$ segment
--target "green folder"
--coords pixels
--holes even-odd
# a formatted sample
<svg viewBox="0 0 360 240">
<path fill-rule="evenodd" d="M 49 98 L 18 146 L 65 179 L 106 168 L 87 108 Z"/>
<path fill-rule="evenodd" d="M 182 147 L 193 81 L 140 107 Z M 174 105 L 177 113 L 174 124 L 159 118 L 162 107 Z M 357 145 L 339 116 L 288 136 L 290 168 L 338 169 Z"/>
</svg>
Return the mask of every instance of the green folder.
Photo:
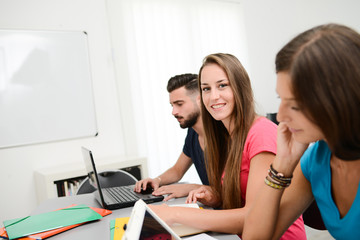
<svg viewBox="0 0 360 240">
<path fill-rule="evenodd" d="M 110 240 L 114 240 L 114 236 L 115 224 L 116 219 L 112 219 L 114 220 L 110 220 Z"/>
<path fill-rule="evenodd" d="M 87 206 L 85 205 L 78 205 L 73 207 L 62 209 L 55 211 L 29 216 L 26 217 L 3 221 L 5 227 L 10 240 L 26 236 L 33 234 L 63 227 L 71 225 L 90 221 L 97 220 L 102 218 L 102 216 Z"/>
</svg>

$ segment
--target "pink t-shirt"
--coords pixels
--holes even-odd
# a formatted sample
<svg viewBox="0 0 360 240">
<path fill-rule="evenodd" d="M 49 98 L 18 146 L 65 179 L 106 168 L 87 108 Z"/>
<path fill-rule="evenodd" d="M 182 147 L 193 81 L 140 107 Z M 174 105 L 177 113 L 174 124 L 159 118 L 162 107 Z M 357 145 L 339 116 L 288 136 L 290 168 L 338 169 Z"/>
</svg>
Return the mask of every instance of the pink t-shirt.
<svg viewBox="0 0 360 240">
<path fill-rule="evenodd" d="M 248 178 L 250 166 L 250 162 L 253 157 L 262 152 L 269 152 L 276 155 L 277 125 L 272 122 L 264 117 L 259 117 L 254 123 L 251 127 L 249 131 L 245 142 L 244 149 L 242 157 L 241 166 L 240 176 L 241 196 L 243 202 L 245 203 Z M 301 216 L 294 222 L 284 234 L 281 238 L 281 240 L 306 240 L 306 234 L 303 220 Z"/>
<path fill-rule="evenodd" d="M 277 134 L 277 125 L 272 122 L 264 117 L 259 117 L 254 123 L 251 127 L 249 131 L 246 139 L 242 156 L 241 164 L 240 181 L 241 193 L 242 201 L 245 202 L 245 198 L 248 178 L 250 166 L 250 162 L 253 157 L 262 152 L 269 152 L 275 154 L 277 148 L 276 144 Z"/>
</svg>

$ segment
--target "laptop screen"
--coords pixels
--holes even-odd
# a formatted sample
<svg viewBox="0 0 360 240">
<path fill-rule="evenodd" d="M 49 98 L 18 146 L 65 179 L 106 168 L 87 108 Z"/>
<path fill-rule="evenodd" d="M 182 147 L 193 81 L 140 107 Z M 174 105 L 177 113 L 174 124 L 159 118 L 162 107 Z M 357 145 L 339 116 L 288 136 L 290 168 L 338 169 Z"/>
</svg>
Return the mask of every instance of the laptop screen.
<svg viewBox="0 0 360 240">
<path fill-rule="evenodd" d="M 96 172 L 96 168 L 93 167 L 92 155 L 91 151 L 83 147 L 82 148 L 82 152 L 84 160 L 87 173 L 87 175 L 89 179 L 89 183 L 94 187 L 97 189 L 98 189 L 98 187 L 96 179 L 97 176 L 94 174 L 97 174 Z M 95 170 L 95 173 L 94 172 Z"/>
<path fill-rule="evenodd" d="M 101 190 L 100 182 L 99 181 L 98 176 L 92 154 L 92 152 L 84 147 L 82 147 L 82 152 L 84 160 L 88 178 L 89 178 L 89 184 L 95 188 L 95 194 L 100 198 L 102 206 L 105 208 L 105 203 Z"/>
</svg>

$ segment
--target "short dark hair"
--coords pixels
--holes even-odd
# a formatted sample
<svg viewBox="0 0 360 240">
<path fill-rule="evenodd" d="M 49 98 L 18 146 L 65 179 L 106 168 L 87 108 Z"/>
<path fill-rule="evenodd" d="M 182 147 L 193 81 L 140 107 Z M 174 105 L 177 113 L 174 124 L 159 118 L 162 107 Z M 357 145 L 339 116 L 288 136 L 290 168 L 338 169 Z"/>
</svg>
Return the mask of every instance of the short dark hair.
<svg viewBox="0 0 360 240">
<path fill-rule="evenodd" d="M 198 91 L 198 82 L 197 80 L 198 76 L 197 74 L 185 73 L 187 74 L 176 75 L 169 79 L 167 86 L 167 91 L 170 93 L 175 90 L 179 88 L 184 86 L 187 91 L 193 92 Z"/>
<path fill-rule="evenodd" d="M 321 129 L 332 152 L 341 159 L 347 160 L 360 159 L 360 115 L 359 111 L 360 101 L 360 34 L 348 27 L 337 24 L 326 24 L 315 27 L 304 32 L 294 38 L 280 50 L 276 57 L 276 72 L 288 72 L 291 77 L 291 89 L 294 96 L 300 107 L 308 118 Z"/>
</svg>

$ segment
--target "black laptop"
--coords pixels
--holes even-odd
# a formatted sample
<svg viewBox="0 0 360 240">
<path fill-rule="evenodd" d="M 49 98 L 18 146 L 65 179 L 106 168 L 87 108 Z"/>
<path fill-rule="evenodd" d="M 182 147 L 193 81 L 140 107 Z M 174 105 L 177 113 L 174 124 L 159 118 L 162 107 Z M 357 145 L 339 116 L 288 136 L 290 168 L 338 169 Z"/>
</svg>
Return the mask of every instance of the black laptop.
<svg viewBox="0 0 360 240">
<path fill-rule="evenodd" d="M 83 147 L 82 148 L 82 152 L 85 164 L 89 179 L 90 184 L 96 189 L 94 193 L 97 200 L 102 206 L 104 208 L 112 210 L 121 208 L 130 207 L 134 205 L 137 200 L 141 199 L 147 203 L 151 203 L 161 201 L 163 200 L 164 196 L 154 196 L 150 193 L 144 194 L 134 192 L 134 185 L 106 188 L 101 187 L 94 160 L 93 156 L 91 151 Z"/>
</svg>

